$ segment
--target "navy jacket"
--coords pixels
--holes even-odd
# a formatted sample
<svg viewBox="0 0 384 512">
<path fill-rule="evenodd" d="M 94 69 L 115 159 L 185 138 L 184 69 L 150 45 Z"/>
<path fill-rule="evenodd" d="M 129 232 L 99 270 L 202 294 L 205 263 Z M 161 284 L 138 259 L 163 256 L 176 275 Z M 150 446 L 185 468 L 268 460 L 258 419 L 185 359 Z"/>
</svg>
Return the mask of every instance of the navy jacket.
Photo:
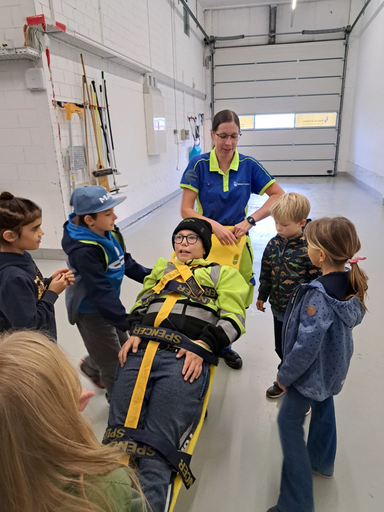
<svg viewBox="0 0 384 512">
<path fill-rule="evenodd" d="M 44 279 L 29 253 L 20 254 L 0 252 L 0 331 L 28 329 L 36 329 L 44 331 L 52 338 L 56 340 L 57 336 L 56 325 L 54 313 L 54 304 L 59 296 L 47 288 L 51 279 Z"/>
<path fill-rule="evenodd" d="M 75 324 L 79 312 L 85 302 L 92 307 L 88 309 L 89 313 L 98 313 L 110 324 L 122 331 L 126 331 L 128 327 L 128 315 L 121 301 L 115 287 L 108 278 L 107 273 L 108 268 L 105 254 L 101 246 L 97 245 L 84 243 L 71 237 L 68 231 L 68 220 L 64 225 L 64 235 L 62 241 L 62 248 L 68 256 L 68 267 L 72 269 L 75 275 L 75 285 L 66 289 L 66 302 L 70 324 Z M 137 263 L 129 253 L 124 252 L 124 275 L 138 282 L 143 283 L 145 277 L 150 274 L 151 270 Z M 117 227 L 115 227 L 115 236 L 124 250 L 124 241 Z"/>
<path fill-rule="evenodd" d="M 283 361 L 278 373 L 278 381 L 285 387 L 293 385 L 302 395 L 320 402 L 340 392 L 345 381 L 353 351 L 352 329 L 361 323 L 365 313 L 363 306 L 356 297 L 352 297 L 347 300 L 339 300 L 329 295 L 320 281 L 324 277 L 307 284 L 299 285 L 290 298 L 285 315 L 283 329 Z"/>
</svg>

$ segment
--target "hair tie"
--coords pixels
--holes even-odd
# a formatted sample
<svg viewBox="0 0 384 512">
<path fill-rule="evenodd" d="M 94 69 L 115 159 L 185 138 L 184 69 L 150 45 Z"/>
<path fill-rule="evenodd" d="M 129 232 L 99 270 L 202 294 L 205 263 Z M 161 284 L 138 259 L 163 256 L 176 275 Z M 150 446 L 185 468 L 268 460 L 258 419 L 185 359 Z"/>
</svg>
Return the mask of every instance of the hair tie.
<svg viewBox="0 0 384 512">
<path fill-rule="evenodd" d="M 360 261 L 366 260 L 366 257 L 354 257 L 356 258 L 348 259 L 348 263 L 352 265 L 352 264 L 356 264 Z"/>
</svg>

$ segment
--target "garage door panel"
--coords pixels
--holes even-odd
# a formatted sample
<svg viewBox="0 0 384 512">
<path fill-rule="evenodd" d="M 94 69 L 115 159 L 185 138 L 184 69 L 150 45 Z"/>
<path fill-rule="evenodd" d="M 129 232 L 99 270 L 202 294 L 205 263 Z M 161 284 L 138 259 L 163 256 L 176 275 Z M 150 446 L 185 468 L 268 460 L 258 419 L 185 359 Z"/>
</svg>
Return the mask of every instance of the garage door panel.
<svg viewBox="0 0 384 512">
<path fill-rule="evenodd" d="M 304 176 L 319 175 L 329 175 L 328 171 L 334 171 L 334 163 L 331 159 L 327 161 L 273 161 L 259 161 L 267 170 L 270 173 L 274 176 L 289 176 L 300 175 Z"/>
<path fill-rule="evenodd" d="M 344 58 L 344 49 L 343 42 L 339 41 L 329 41 L 327 42 L 320 42 L 304 44 L 302 46 L 289 44 L 263 46 L 228 48 L 216 49 L 215 58 L 215 64 L 233 64 L 255 62 L 268 62 L 286 60 L 309 59 L 321 59 Z"/>
<path fill-rule="evenodd" d="M 251 156 L 252 156 L 258 160 L 321 160 L 327 159 L 331 160 L 334 159 L 335 153 L 335 145 L 311 145 L 297 146 L 293 145 L 291 146 L 264 146 L 242 147 L 238 148 L 238 152 Z"/>
<path fill-rule="evenodd" d="M 258 130 L 243 130 L 238 146 L 267 145 L 298 144 L 311 144 L 315 143 L 322 144 L 336 144 L 337 132 L 336 128 L 314 128 L 306 129 L 302 129 Z"/>
<path fill-rule="evenodd" d="M 269 81 L 245 82 L 215 84 L 215 99 L 228 98 L 235 98 L 256 97 L 313 94 L 321 94 L 340 93 L 342 80 L 339 78 L 322 78 L 318 79 L 304 79 L 300 80 L 296 79 Z"/>
<path fill-rule="evenodd" d="M 262 64 L 258 64 L 243 66 L 231 66 L 215 67 L 214 74 L 214 82 L 219 82 L 232 80 L 236 81 L 249 80 L 270 80 L 295 78 L 332 77 L 338 77 L 342 76 L 343 68 L 343 61 L 339 60 L 329 60 L 325 61 L 312 61 L 286 62 Z M 230 80 L 227 77 L 230 70 Z"/>
<path fill-rule="evenodd" d="M 225 66 L 215 67 L 214 72 L 214 81 L 217 82 L 242 81 L 247 80 L 256 80 L 256 68 L 254 64 L 246 65 L 238 66 L 240 65 L 230 66 Z"/>
<path fill-rule="evenodd" d="M 340 104 L 340 95 L 333 95 L 331 96 L 326 95 L 322 96 L 313 96 L 266 98 L 236 99 L 220 100 L 215 100 L 215 113 L 225 109 L 229 109 L 234 111 L 239 115 L 247 115 L 251 113 L 265 114 L 278 113 L 284 113 L 333 112 L 338 111 Z"/>
</svg>

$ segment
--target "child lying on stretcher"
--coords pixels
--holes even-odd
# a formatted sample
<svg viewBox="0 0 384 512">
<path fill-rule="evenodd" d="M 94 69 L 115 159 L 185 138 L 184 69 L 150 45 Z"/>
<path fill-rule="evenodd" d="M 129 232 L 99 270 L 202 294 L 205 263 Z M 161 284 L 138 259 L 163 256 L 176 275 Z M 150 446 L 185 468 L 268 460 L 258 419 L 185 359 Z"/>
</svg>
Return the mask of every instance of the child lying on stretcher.
<svg viewBox="0 0 384 512">
<path fill-rule="evenodd" d="M 244 333 L 245 315 L 244 302 L 248 292 L 247 284 L 236 269 L 211 263 L 207 260 L 211 247 L 212 226 L 205 220 L 194 218 L 183 219 L 174 231 L 172 241 L 177 258 L 172 262 L 160 257 L 150 275 L 145 278 L 143 289 L 130 313 L 129 324 L 131 336 L 122 348 L 119 355 L 120 365 L 117 372 L 111 404 L 107 433 L 124 426 L 141 364 L 149 341 L 145 334 L 156 333 L 159 344 L 153 360 L 141 409 L 136 404 L 137 388 L 129 414 L 136 412 L 139 417 L 137 425 L 128 420 L 126 426 L 144 430 L 151 435 L 156 434 L 182 452 L 187 446 L 198 424 L 209 382 L 210 372 L 208 360 L 220 356 L 223 350 Z M 137 464 L 144 492 L 154 512 L 163 512 L 168 509 L 170 490 L 175 474 L 170 465 L 159 458 L 137 458 Z M 207 355 L 204 359 L 197 354 L 161 340 L 180 341 L 182 334 L 195 341 L 194 346 Z M 147 456 L 154 452 L 150 448 Z M 132 335 L 135 331 L 142 336 Z"/>
</svg>

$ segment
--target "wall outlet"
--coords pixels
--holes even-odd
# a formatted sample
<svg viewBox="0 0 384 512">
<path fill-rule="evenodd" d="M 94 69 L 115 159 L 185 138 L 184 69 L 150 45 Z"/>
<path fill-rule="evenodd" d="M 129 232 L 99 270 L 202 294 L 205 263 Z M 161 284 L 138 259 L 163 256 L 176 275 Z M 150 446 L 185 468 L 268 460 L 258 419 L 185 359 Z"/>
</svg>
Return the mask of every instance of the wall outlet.
<svg viewBox="0 0 384 512">
<path fill-rule="evenodd" d="M 181 132 L 181 140 L 188 140 L 190 136 L 190 131 L 186 129 L 182 129 Z"/>
</svg>

